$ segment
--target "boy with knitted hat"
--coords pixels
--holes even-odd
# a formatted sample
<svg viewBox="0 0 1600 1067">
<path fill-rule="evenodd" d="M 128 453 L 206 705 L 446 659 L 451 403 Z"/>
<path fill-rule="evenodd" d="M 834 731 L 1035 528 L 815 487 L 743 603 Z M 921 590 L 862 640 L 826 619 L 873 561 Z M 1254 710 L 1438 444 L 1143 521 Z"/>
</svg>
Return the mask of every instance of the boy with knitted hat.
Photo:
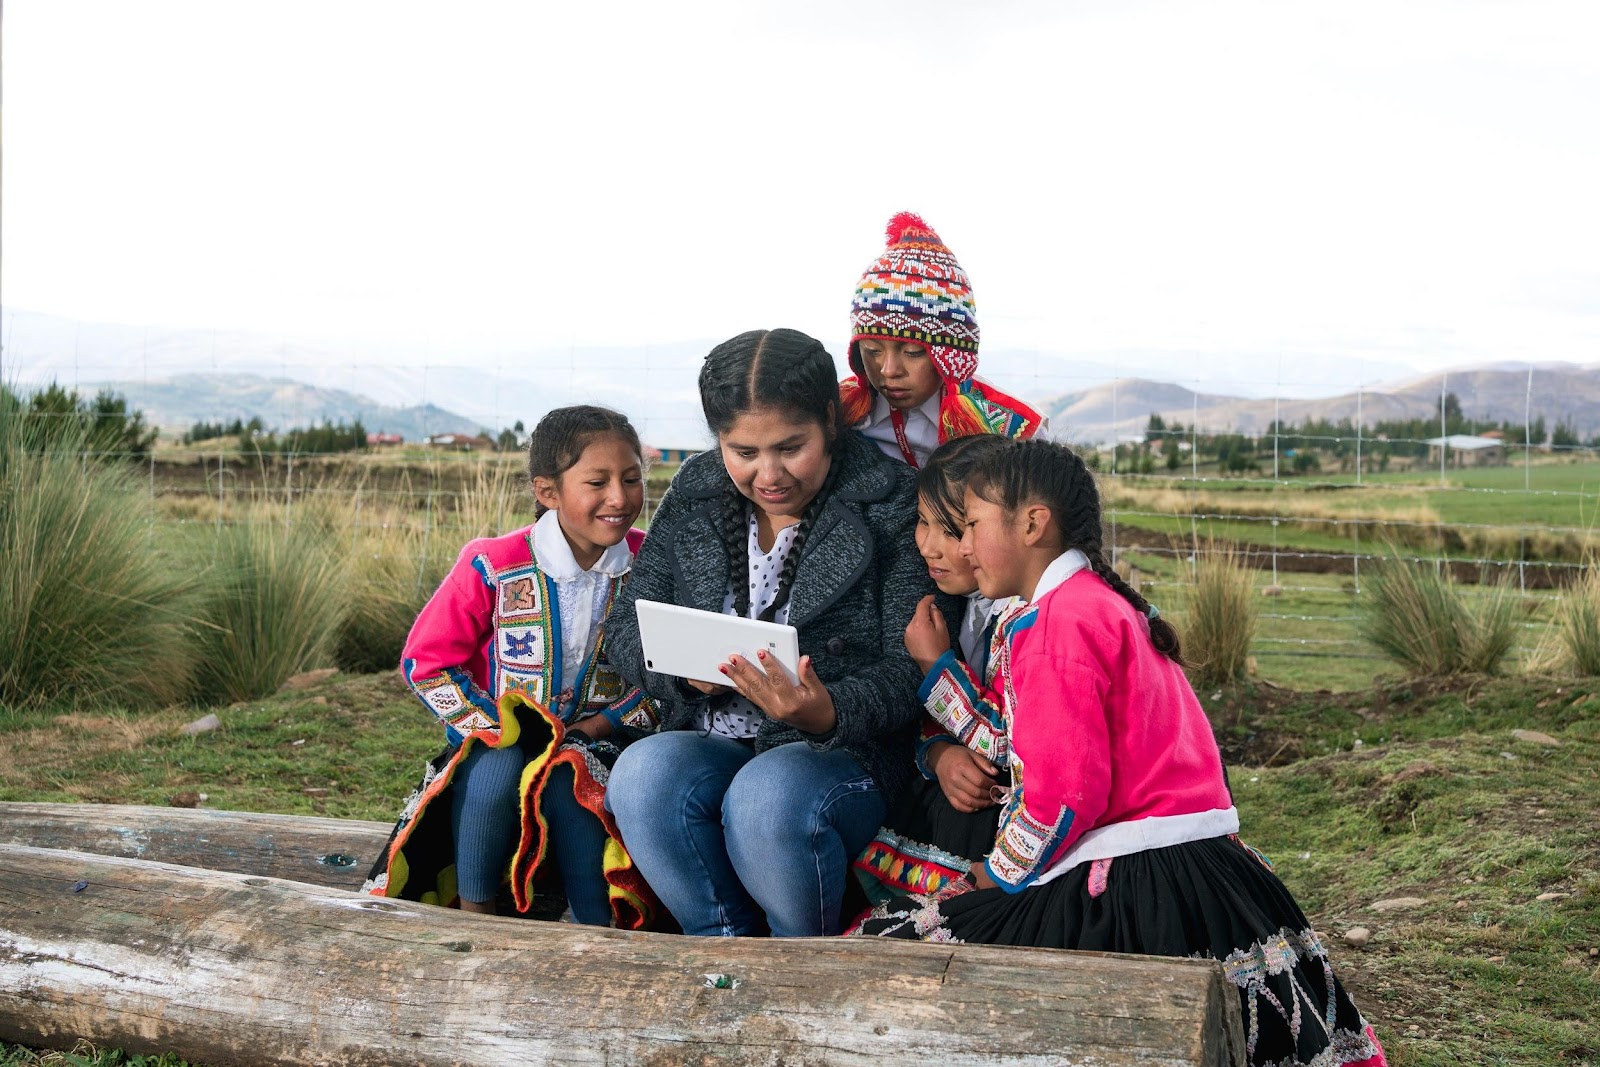
<svg viewBox="0 0 1600 1067">
<path fill-rule="evenodd" d="M 979 334 L 970 282 L 951 252 L 932 228 L 914 213 L 902 212 L 890 219 L 887 249 L 870 265 L 855 289 L 851 315 L 852 335 L 847 356 L 853 375 L 840 384 L 840 397 L 844 421 L 875 441 L 885 453 L 918 468 L 941 442 L 962 436 L 987 433 L 1012 438 L 1032 438 L 1043 426 L 1044 418 L 1028 405 L 976 379 Z"/>
</svg>

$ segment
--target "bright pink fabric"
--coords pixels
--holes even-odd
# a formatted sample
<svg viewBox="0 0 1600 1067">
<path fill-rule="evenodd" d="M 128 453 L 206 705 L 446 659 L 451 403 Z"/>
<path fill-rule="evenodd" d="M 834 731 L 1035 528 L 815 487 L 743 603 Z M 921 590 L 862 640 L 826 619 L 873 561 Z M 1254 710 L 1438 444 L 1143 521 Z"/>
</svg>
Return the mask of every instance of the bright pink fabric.
<svg viewBox="0 0 1600 1067">
<path fill-rule="evenodd" d="M 1209 722 L 1182 669 L 1153 647 L 1145 619 L 1091 570 L 1078 571 L 1039 601 L 1033 622 L 1012 632 L 1010 662 L 1012 748 L 1024 767 L 1023 803 L 1030 818 L 1043 826 L 1055 826 L 1065 808 L 1071 811 L 1071 824 L 1037 870 L 1047 870 L 1088 830 L 1154 816 L 1194 814 L 1233 806 L 1224 782 L 1220 753 Z"/>
<path fill-rule="evenodd" d="M 493 626 L 494 591 L 473 564 L 482 555 L 495 573 L 532 561 L 532 526 L 495 537 L 476 539 L 465 545 L 444 581 L 419 614 L 408 635 L 401 661 L 413 660 L 412 679 L 424 679 L 454 667 L 465 671 L 479 691 L 488 690 L 488 644 Z M 632 528 L 627 535 L 629 550 L 636 555 L 646 533 Z"/>
</svg>

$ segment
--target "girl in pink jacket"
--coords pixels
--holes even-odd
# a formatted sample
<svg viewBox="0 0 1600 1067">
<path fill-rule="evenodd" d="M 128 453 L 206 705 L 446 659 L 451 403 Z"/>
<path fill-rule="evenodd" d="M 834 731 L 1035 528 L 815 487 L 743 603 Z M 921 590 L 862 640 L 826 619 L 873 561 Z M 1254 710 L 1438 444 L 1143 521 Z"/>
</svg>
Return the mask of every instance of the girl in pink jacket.
<svg viewBox="0 0 1600 1067">
<path fill-rule="evenodd" d="M 985 597 L 1023 596 L 1030 605 L 1006 622 L 1001 709 L 1011 776 L 992 850 L 968 878 L 933 895 L 901 897 L 875 909 L 856 930 L 879 935 L 1219 959 L 1241 994 L 1251 1063 L 1383 1065 L 1376 1037 L 1336 980 L 1323 941 L 1266 862 L 1237 839 L 1239 824 L 1212 729 L 1182 669 L 1179 636 L 1167 621 L 1111 569 L 1102 551 L 1100 503 L 1091 472 L 1068 447 L 1045 441 L 1009 442 L 985 455 L 967 475 L 962 549 Z"/>
</svg>

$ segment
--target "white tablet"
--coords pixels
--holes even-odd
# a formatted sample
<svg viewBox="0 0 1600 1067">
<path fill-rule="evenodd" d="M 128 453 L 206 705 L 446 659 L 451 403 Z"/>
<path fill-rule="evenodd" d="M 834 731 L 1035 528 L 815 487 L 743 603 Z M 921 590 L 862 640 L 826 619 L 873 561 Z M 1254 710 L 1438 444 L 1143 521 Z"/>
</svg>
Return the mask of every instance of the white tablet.
<svg viewBox="0 0 1600 1067">
<path fill-rule="evenodd" d="M 761 649 L 787 669 L 792 677 L 797 675 L 799 658 L 797 630 L 792 626 L 755 620 L 641 599 L 635 602 L 647 670 L 715 684 L 728 684 L 728 678 L 718 668 L 736 653 L 762 669 L 756 654 Z"/>
</svg>

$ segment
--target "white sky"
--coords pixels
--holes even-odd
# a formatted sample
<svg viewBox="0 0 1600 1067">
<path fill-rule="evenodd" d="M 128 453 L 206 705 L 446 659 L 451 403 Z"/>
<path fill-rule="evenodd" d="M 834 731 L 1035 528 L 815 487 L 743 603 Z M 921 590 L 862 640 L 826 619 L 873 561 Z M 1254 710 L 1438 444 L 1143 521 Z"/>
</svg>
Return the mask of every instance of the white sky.
<svg viewBox="0 0 1600 1067">
<path fill-rule="evenodd" d="M 6 307 L 102 321 L 475 346 L 666 343 L 789 324 L 841 345 L 850 291 L 895 209 L 917 209 L 944 235 L 974 280 L 985 346 L 1103 359 L 1130 350 L 1190 371 L 1209 354 L 1252 354 L 1268 378 L 1292 360 L 1390 361 L 1423 370 L 1489 359 L 1600 359 L 1600 4 L 1593 2 L 954 2 L 467 3 L 11 0 L 4 8 L 3 301 Z"/>
</svg>

